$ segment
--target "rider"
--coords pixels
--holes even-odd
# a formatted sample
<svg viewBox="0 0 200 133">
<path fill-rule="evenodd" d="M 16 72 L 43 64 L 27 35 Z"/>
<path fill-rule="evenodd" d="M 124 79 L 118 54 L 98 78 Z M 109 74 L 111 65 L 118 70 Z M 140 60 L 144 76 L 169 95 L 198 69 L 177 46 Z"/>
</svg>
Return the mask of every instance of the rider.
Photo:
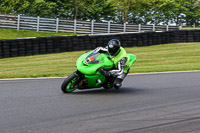
<svg viewBox="0 0 200 133">
<path fill-rule="evenodd" d="M 121 87 L 122 83 L 122 82 L 125 78 L 129 71 L 129 62 L 127 54 L 124 48 L 122 47 L 121 46 L 120 41 L 117 39 L 113 39 L 108 42 L 108 46 L 106 48 L 100 47 L 96 48 L 95 50 L 96 52 L 100 51 L 99 52 L 103 51 L 107 52 L 111 55 L 111 59 L 114 63 L 114 68 L 113 70 L 107 71 L 102 68 L 99 69 L 100 73 L 108 77 L 111 76 L 117 76 L 113 84 L 114 86 L 114 88 L 119 89 Z"/>
</svg>

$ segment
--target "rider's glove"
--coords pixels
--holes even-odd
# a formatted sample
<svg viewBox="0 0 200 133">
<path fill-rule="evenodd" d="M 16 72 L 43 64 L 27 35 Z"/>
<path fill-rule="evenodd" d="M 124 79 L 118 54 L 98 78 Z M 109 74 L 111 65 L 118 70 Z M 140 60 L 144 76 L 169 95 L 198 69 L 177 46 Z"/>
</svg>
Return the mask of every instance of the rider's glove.
<svg viewBox="0 0 200 133">
<path fill-rule="evenodd" d="M 98 69 L 101 74 L 107 77 L 111 76 L 111 73 L 110 72 L 103 69 L 104 68 L 100 68 Z"/>
<path fill-rule="evenodd" d="M 118 74 L 116 72 L 111 70 L 110 72 L 109 70 L 110 75 L 115 76 Z"/>
<path fill-rule="evenodd" d="M 98 47 L 93 51 L 103 53 L 105 53 L 109 51 L 105 48 L 101 47 Z"/>
</svg>

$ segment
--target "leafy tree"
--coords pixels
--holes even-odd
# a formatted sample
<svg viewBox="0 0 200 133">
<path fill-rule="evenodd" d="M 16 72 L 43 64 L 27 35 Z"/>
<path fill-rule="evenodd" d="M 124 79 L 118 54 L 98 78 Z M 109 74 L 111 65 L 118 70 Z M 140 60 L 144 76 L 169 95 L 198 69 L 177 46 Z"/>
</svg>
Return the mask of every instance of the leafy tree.
<svg viewBox="0 0 200 133">
<path fill-rule="evenodd" d="M 80 8 L 84 7 L 85 1 L 83 0 L 70 0 L 70 2 L 72 9 L 73 15 L 73 19 L 77 19 L 78 12 Z"/>
<path fill-rule="evenodd" d="M 186 9 L 187 8 L 186 12 L 184 12 L 185 16 L 185 21 L 188 26 L 190 26 L 194 24 L 195 23 L 197 23 L 198 25 L 199 21 L 200 13 L 198 10 L 198 5 L 199 1 L 197 0 L 189 0 L 191 1 L 187 1 L 185 4 Z"/>
<path fill-rule="evenodd" d="M 73 15 L 71 14 L 73 14 L 71 4 L 69 0 L 46 0 L 52 2 L 53 2 L 57 5 L 54 6 L 56 7 L 52 9 L 52 12 L 54 12 L 55 16 L 56 17 L 68 19 L 73 19 Z"/>
<path fill-rule="evenodd" d="M 48 2 L 44 0 L 35 0 L 31 2 L 30 1 L 28 8 L 24 8 L 27 9 L 26 12 L 27 13 L 31 15 L 32 16 L 37 16 L 46 17 L 50 17 L 55 16 L 54 12 L 52 12 L 56 6 L 57 5 L 53 2 Z"/>
<path fill-rule="evenodd" d="M 115 16 L 115 9 L 111 2 L 107 0 L 88 0 L 85 4 L 85 5 L 81 10 L 84 14 L 83 18 L 87 20 L 87 19 L 92 20 L 100 21 L 103 20 L 108 20 L 108 21 L 112 19 L 112 16 Z"/>
<path fill-rule="evenodd" d="M 0 7 L 0 11 L 1 13 L 12 14 L 20 14 L 34 16 L 40 16 L 51 17 L 55 14 L 52 11 L 53 7 L 54 9 L 56 5 L 56 3 L 52 2 L 48 2 L 44 0 L 4 0 L 0 3 L 2 6 Z"/>
<path fill-rule="evenodd" d="M 150 24 L 148 23 L 157 24 L 163 23 L 167 24 L 170 22 L 175 22 L 177 25 L 181 23 L 186 23 L 187 25 L 191 25 L 194 23 L 199 23 L 200 19 L 200 0 L 0 0 L 0 13 L 7 14 L 19 14 L 31 16 L 52 17 L 56 17 L 68 19 L 90 20 L 103 21 L 109 21 L 125 23 L 127 22 L 137 24 Z"/>
<path fill-rule="evenodd" d="M 163 2 L 165 1 L 161 0 L 150 0 L 146 1 L 140 1 L 135 8 L 131 10 L 131 14 L 130 15 L 131 19 L 128 21 L 134 23 L 146 24 L 148 23 L 157 24 L 164 20 L 165 18 L 165 17 L 162 11 L 163 7 Z"/>
<path fill-rule="evenodd" d="M 133 9 L 135 6 L 139 1 L 140 0 L 111 0 L 111 3 L 112 1 L 115 5 L 117 9 L 117 15 L 123 17 L 123 23 L 126 23 L 128 20 L 128 15 L 131 9 Z"/>
<path fill-rule="evenodd" d="M 19 3 L 19 0 L 13 1 L 15 0 L 1 0 L 0 3 L 0 12 L 6 14 L 16 14 L 15 7 L 16 4 Z"/>
<path fill-rule="evenodd" d="M 136 23 L 141 22 L 145 24 L 150 23 L 158 24 L 162 22 L 163 23 L 167 24 L 170 22 L 174 22 L 178 25 L 180 23 L 186 22 L 186 23 L 191 25 L 191 23 L 198 22 L 199 15 L 198 6 L 198 0 L 189 0 L 191 1 L 185 0 L 146 0 L 148 1 L 144 1 L 140 2 L 139 6 L 140 7 L 135 9 L 137 10 L 132 10 L 131 13 L 130 18 L 130 22 Z"/>
</svg>

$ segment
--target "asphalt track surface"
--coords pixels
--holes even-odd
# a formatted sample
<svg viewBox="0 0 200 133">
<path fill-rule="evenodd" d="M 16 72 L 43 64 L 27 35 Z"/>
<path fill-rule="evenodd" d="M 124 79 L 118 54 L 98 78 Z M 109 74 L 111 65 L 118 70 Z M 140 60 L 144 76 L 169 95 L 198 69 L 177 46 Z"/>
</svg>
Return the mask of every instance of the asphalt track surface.
<svg viewBox="0 0 200 133">
<path fill-rule="evenodd" d="M 50 79 L 0 80 L 0 133 L 200 133 L 200 72 L 185 72 L 181 73 L 168 73 L 152 74 L 130 75 L 124 80 L 123 87 L 119 90 L 112 90 L 96 89 L 81 91 L 76 91 L 70 94 L 63 94 L 60 89 L 60 85 L 64 79 L 60 78 Z"/>
</svg>

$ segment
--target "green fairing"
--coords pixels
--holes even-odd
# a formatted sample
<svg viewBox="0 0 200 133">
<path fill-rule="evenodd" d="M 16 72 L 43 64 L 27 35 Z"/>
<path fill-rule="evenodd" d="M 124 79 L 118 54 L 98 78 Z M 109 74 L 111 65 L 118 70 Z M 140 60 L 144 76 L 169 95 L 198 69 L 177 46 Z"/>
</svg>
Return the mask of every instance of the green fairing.
<svg viewBox="0 0 200 133">
<path fill-rule="evenodd" d="M 97 87 L 101 84 L 100 83 L 96 81 L 99 79 L 102 84 L 105 80 L 105 77 L 98 71 L 96 70 L 99 69 L 101 66 L 103 69 L 110 70 L 112 69 L 114 64 L 113 65 L 113 61 L 108 59 L 109 55 L 105 54 L 102 53 L 101 55 L 96 58 L 98 58 L 100 62 L 94 65 L 95 64 L 84 64 L 85 59 L 92 53 L 95 51 L 91 51 L 91 52 L 86 53 L 80 56 L 78 59 L 76 63 L 76 66 L 78 70 L 79 71 L 84 74 L 86 79 L 87 79 L 88 83 L 88 87 Z"/>
<path fill-rule="evenodd" d="M 86 80 L 87 78 L 88 83 L 88 87 L 96 87 L 100 85 L 100 83 L 96 81 L 99 79 L 102 83 L 105 81 L 105 77 L 104 76 L 99 73 L 101 72 L 97 72 L 97 74 L 95 75 L 85 75 Z"/>
<path fill-rule="evenodd" d="M 96 74 L 97 69 L 99 69 L 101 67 L 107 70 L 111 70 L 112 69 L 114 64 L 113 64 L 112 60 L 110 60 L 106 57 L 110 57 L 108 56 L 110 55 L 102 54 L 101 55 L 102 58 L 100 60 L 101 62 L 97 64 L 93 65 L 95 64 L 89 64 L 85 65 L 84 62 L 84 61 L 88 55 L 91 55 L 89 54 L 93 53 L 93 51 L 86 53 L 80 56 L 77 61 L 76 64 L 77 69 L 82 73 L 86 75 L 92 75 Z"/>
<path fill-rule="evenodd" d="M 130 53 L 126 54 L 128 55 L 129 65 L 129 69 L 132 65 L 136 60 L 136 55 L 132 54 L 128 54 Z"/>
<path fill-rule="evenodd" d="M 103 53 L 95 53 L 94 51 L 90 51 L 90 52 L 84 54 L 80 56 L 76 62 L 76 64 L 77 70 L 83 74 L 85 74 L 84 75 L 88 82 L 88 88 L 98 87 L 99 86 L 105 82 L 106 78 L 98 71 L 97 71 L 101 66 L 104 69 L 109 70 L 113 69 L 114 65 L 114 63 L 111 58 L 110 55 Z M 127 54 L 128 60 L 128 67 L 131 67 L 134 62 L 135 62 L 136 58 L 136 56 L 132 54 Z M 90 58 L 94 59 L 94 58 L 98 60 L 98 62 L 94 63 L 86 63 L 87 58 L 88 59 Z M 94 55 L 97 54 L 96 56 Z"/>
</svg>

